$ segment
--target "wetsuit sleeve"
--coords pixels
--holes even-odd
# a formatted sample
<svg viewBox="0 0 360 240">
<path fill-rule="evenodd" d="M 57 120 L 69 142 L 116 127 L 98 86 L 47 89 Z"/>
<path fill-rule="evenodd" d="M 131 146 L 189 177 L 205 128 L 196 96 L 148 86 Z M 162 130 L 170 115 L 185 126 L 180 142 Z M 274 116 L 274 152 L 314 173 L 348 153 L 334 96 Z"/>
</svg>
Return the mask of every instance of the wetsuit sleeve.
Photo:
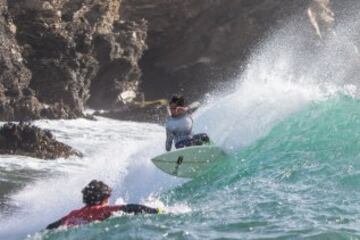
<svg viewBox="0 0 360 240">
<path fill-rule="evenodd" d="M 45 228 L 47 229 L 52 229 L 57 228 L 64 224 L 64 221 L 75 211 L 71 212 L 67 215 L 56 221 L 50 224 Z"/>
<path fill-rule="evenodd" d="M 52 229 L 57 228 L 62 225 L 63 219 L 65 218 L 62 218 L 50 224 L 45 228 L 49 230 Z"/>
<path fill-rule="evenodd" d="M 119 209 L 122 211 L 126 213 L 132 213 L 137 214 L 142 213 L 155 214 L 159 213 L 159 210 L 157 209 L 148 207 L 143 205 L 135 204 L 126 204 L 128 205 L 124 205 Z"/>
<path fill-rule="evenodd" d="M 166 141 L 165 145 L 166 151 L 170 151 L 171 150 L 172 144 L 174 137 L 172 133 L 167 129 L 166 130 Z"/>
<path fill-rule="evenodd" d="M 196 102 L 198 101 L 194 102 L 191 104 L 186 107 L 188 107 L 188 111 L 186 112 L 191 113 L 192 113 L 196 111 L 201 105 L 200 102 Z"/>
</svg>

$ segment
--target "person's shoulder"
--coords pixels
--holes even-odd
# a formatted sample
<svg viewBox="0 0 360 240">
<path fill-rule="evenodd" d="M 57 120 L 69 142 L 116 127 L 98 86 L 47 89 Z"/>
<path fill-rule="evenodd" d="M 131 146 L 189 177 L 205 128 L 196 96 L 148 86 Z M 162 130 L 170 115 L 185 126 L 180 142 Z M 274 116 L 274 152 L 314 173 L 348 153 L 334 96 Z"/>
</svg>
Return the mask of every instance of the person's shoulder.
<svg viewBox="0 0 360 240">
<path fill-rule="evenodd" d="M 82 212 L 85 208 L 84 206 L 84 208 L 76 209 L 69 212 L 65 217 L 65 218 L 73 216 L 78 214 Z"/>
<path fill-rule="evenodd" d="M 111 212 L 113 212 L 121 210 L 121 207 L 122 209 L 123 205 L 113 205 L 111 206 L 106 206 L 106 209 Z"/>
</svg>

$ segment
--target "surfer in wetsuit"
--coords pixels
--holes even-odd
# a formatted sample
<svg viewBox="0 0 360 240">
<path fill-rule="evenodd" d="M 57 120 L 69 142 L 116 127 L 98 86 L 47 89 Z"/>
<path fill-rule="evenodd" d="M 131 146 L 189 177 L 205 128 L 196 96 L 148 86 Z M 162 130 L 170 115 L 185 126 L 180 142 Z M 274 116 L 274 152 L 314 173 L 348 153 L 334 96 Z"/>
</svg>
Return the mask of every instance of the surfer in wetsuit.
<svg viewBox="0 0 360 240">
<path fill-rule="evenodd" d="M 210 142 L 208 135 L 204 133 L 192 135 L 193 120 L 191 116 L 191 113 L 198 109 L 200 105 L 198 102 L 196 102 L 188 106 L 185 105 L 185 100 L 183 96 L 173 96 L 169 103 L 170 115 L 166 122 L 166 150 L 170 152 L 172 145 L 173 140 L 176 148 L 183 148 L 188 146 L 199 145 Z"/>
<path fill-rule="evenodd" d="M 93 180 L 82 190 L 83 197 L 83 201 L 86 206 L 80 209 L 71 211 L 70 213 L 57 221 L 48 225 L 46 229 L 53 229 L 62 226 L 74 226 L 78 225 L 85 224 L 95 221 L 102 221 L 108 218 L 115 212 L 121 211 L 127 213 L 132 213 L 136 214 L 141 213 L 157 214 L 160 210 L 137 204 L 117 205 L 109 206 L 109 198 L 111 194 L 112 190 L 111 188 L 101 181 Z"/>
</svg>

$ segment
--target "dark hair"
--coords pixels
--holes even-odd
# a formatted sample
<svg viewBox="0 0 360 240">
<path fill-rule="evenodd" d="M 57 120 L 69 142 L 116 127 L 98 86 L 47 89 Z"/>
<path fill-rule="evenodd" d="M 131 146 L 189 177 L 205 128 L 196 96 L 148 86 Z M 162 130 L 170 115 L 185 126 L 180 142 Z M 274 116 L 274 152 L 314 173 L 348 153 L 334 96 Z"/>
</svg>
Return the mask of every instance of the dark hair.
<svg viewBox="0 0 360 240">
<path fill-rule="evenodd" d="M 185 100 L 183 96 L 179 95 L 176 95 L 172 96 L 172 97 L 169 103 L 170 104 L 176 104 L 176 106 L 180 106 L 181 107 L 185 106 Z"/>
<path fill-rule="evenodd" d="M 102 181 L 93 180 L 82 190 L 83 198 L 83 202 L 88 206 L 101 204 L 106 198 L 110 197 L 112 190 L 109 186 L 102 182 Z"/>
</svg>

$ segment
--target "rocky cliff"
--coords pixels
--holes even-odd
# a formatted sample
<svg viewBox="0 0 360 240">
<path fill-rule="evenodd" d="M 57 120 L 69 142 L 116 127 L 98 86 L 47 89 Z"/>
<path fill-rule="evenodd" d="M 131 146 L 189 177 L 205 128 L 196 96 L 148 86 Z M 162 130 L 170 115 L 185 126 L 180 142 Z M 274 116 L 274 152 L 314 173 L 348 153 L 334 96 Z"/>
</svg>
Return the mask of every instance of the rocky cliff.
<svg viewBox="0 0 360 240">
<path fill-rule="evenodd" d="M 17 0 L 2 0 L 0 4 L 0 34 L 1 38 L 0 59 L 2 70 L 0 74 L 0 120 L 14 120 L 45 118 L 73 118 L 81 116 L 85 106 L 109 109 L 113 108 L 132 109 L 125 107 L 144 96 L 151 99 L 168 97 L 173 92 L 184 92 L 191 98 L 195 99 L 238 73 L 254 47 L 274 29 L 284 23 L 295 14 L 303 21 L 303 30 L 311 34 L 316 41 L 320 41 L 330 31 L 337 17 L 332 8 L 341 6 L 337 0 L 213 0 Z"/>
<path fill-rule="evenodd" d="M 20 0 L 18 1 L 2 1 L 1 10 L 1 20 L 3 28 L 0 33 L 3 38 L 1 52 L 3 70 L 0 81 L 2 92 L 2 110 L 0 114 L 0 120 L 15 120 L 43 118 L 73 118 L 81 116 L 86 103 L 94 107 L 109 107 L 118 102 L 124 102 L 136 96 L 141 74 L 138 62 L 146 46 L 146 23 L 142 20 L 130 22 L 121 20 L 119 14 L 120 1 L 109 0 L 105 1 L 70 0 L 66 1 Z"/>
<path fill-rule="evenodd" d="M 2 1 L 0 3 L 0 39 L 1 37 L 0 46 L 0 64 L 1 68 L 0 75 L 0 115 L 2 120 L 9 120 L 21 117 L 22 113 L 31 115 L 32 113 L 37 111 L 36 100 L 34 100 L 34 106 L 32 106 L 31 91 L 28 87 L 32 76 L 30 71 L 24 64 L 24 58 L 23 60 L 21 49 L 17 42 L 15 37 L 16 27 L 7 11 L 7 6 L 6 2 Z"/>
<path fill-rule="evenodd" d="M 332 34 L 338 17 L 353 8 L 356 1 L 352 0 L 343 1 L 339 0 L 290 0 L 286 1 L 278 0 L 185 0 L 181 1 L 155 0 L 151 1 L 143 0 L 128 0 L 123 2 L 122 13 L 123 17 L 130 20 L 145 18 L 149 24 L 147 44 L 148 42 L 149 48 L 144 54 L 140 62 L 143 73 L 143 88 L 149 98 L 162 98 L 173 92 L 181 92 L 195 98 L 200 96 L 238 74 L 242 70 L 253 50 L 273 32 L 292 21 L 297 21 L 299 29 L 308 39 L 309 49 L 315 49 L 323 39 Z M 167 93 L 163 92 L 165 87 Z"/>
<path fill-rule="evenodd" d="M 149 22 L 148 41 L 149 49 L 141 60 L 141 65 L 143 72 L 144 87 L 148 97 L 155 98 L 166 96 L 162 88 L 168 89 L 169 93 L 182 91 L 194 97 L 199 96 L 213 88 L 220 82 L 232 77 L 238 72 L 252 50 L 268 33 L 273 28 L 285 21 L 293 15 L 305 10 L 311 1 L 303 1 L 291 0 L 287 1 L 277 0 L 263 0 L 259 1 L 249 0 L 191 0 L 177 1 L 157 0 L 153 1 L 141 0 L 128 0 L 123 2 L 122 15 L 127 19 L 139 19 L 144 18 Z"/>
</svg>

